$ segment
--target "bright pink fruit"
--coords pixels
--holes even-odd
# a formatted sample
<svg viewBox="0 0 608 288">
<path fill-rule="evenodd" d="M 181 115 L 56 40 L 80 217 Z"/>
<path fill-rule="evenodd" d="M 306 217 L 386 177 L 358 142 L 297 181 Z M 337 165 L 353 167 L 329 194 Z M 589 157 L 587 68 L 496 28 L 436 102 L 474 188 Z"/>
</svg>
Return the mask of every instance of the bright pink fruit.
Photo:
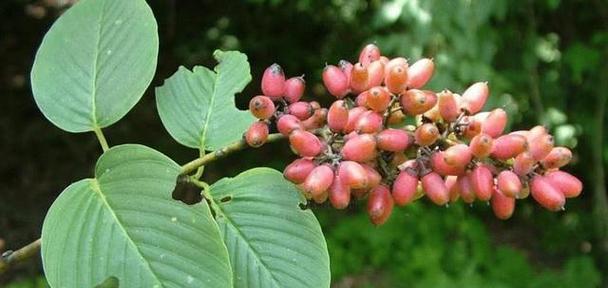
<svg viewBox="0 0 608 288">
<path fill-rule="evenodd" d="M 529 148 L 528 149 L 532 156 L 537 162 L 545 158 L 552 150 L 554 146 L 554 141 L 552 136 L 548 134 L 542 134 L 535 136 L 531 132 L 527 138 Z M 541 125 L 537 127 L 542 127 Z"/>
<path fill-rule="evenodd" d="M 325 145 L 321 142 L 317 136 L 310 132 L 302 130 L 293 130 L 289 136 L 289 141 L 292 147 L 300 156 L 305 157 L 314 157 L 321 153 Z"/>
<path fill-rule="evenodd" d="M 467 165 L 471 161 L 472 157 L 471 149 L 465 144 L 457 144 L 450 147 L 443 152 L 444 160 L 447 165 L 457 167 L 463 167 Z"/>
<path fill-rule="evenodd" d="M 327 108 L 323 108 L 315 110 L 312 116 L 305 120 L 301 122 L 302 126 L 305 130 L 312 130 L 323 127 L 325 125 L 327 117 L 328 112 Z"/>
<path fill-rule="evenodd" d="M 387 72 L 384 76 L 385 76 L 384 82 L 388 90 L 392 93 L 397 94 L 403 92 L 407 88 L 408 74 L 408 69 L 407 65 L 393 65 Z"/>
<path fill-rule="evenodd" d="M 370 111 L 366 111 L 361 115 L 356 123 L 355 128 L 356 133 L 375 133 L 380 132 L 383 128 L 383 119 L 382 115 L 376 112 Z"/>
<path fill-rule="evenodd" d="M 563 208 L 565 204 L 565 197 L 563 193 L 549 181 L 543 176 L 539 175 L 533 177 L 530 183 L 530 188 L 532 197 L 542 206 L 547 209 L 551 211 L 557 211 Z"/>
<path fill-rule="evenodd" d="M 351 194 L 350 187 L 342 182 L 341 178 L 337 175 L 336 175 L 329 189 L 329 198 L 330 202 L 334 208 L 339 209 L 343 209 L 348 206 L 350 202 Z"/>
<path fill-rule="evenodd" d="M 304 158 L 300 158 L 295 160 L 287 166 L 284 170 L 283 174 L 284 178 L 296 184 L 299 184 L 303 182 L 313 169 L 317 166 L 312 160 Z"/>
<path fill-rule="evenodd" d="M 381 55 L 380 49 L 374 44 L 367 44 L 361 51 L 359 57 L 359 62 L 365 66 L 366 66 L 375 61 L 380 59 Z"/>
<path fill-rule="evenodd" d="M 530 173 L 533 169 L 536 162 L 529 151 L 525 151 L 516 156 L 513 162 L 513 170 L 517 175 L 521 176 L 525 176 Z"/>
<path fill-rule="evenodd" d="M 245 134 L 245 139 L 248 144 L 252 147 L 259 147 L 266 143 L 269 133 L 268 124 L 262 121 L 257 121 L 252 124 L 249 128 Z"/>
<path fill-rule="evenodd" d="M 368 111 L 366 108 L 362 107 L 356 107 L 349 110 L 348 120 L 346 125 L 343 130 L 344 130 L 344 133 L 349 133 L 355 130 L 355 126 L 361 116 L 364 112 Z"/>
<path fill-rule="evenodd" d="M 293 77 L 286 80 L 285 84 L 284 99 L 289 103 L 294 103 L 299 101 L 303 95 L 305 90 L 305 81 L 302 75 L 297 77 Z"/>
<path fill-rule="evenodd" d="M 275 110 L 275 106 L 272 100 L 268 97 L 261 95 L 252 98 L 249 103 L 249 109 L 252 114 L 257 118 L 263 120 L 270 118 L 274 114 Z"/>
<path fill-rule="evenodd" d="M 361 63 L 356 63 L 353 67 L 351 74 L 351 78 L 350 87 L 354 93 L 360 93 L 367 90 L 369 87 L 369 75 L 367 67 L 362 65 Z"/>
<path fill-rule="evenodd" d="M 281 66 L 275 63 L 270 66 L 264 71 L 261 83 L 261 88 L 264 95 L 269 97 L 274 100 L 282 99 L 285 89 L 285 76 Z"/>
<path fill-rule="evenodd" d="M 341 161 L 337 173 L 341 179 L 343 184 L 348 185 L 350 188 L 357 189 L 367 188 L 369 183 L 368 180 L 368 173 L 364 167 L 360 164 L 356 162 L 352 161 Z"/>
<path fill-rule="evenodd" d="M 314 112 L 312 106 L 307 102 L 301 101 L 290 104 L 288 107 L 288 113 L 295 116 L 299 119 L 301 120 L 305 120 L 312 116 Z"/>
<path fill-rule="evenodd" d="M 445 184 L 448 189 L 450 197 L 450 202 L 456 202 L 460 197 L 460 187 L 457 182 L 458 176 L 449 175 L 451 176 L 446 176 L 445 180 Z"/>
<path fill-rule="evenodd" d="M 301 123 L 299 119 L 293 115 L 285 114 L 279 118 L 277 122 L 277 128 L 280 133 L 286 136 L 290 136 L 288 135 L 293 131 L 297 129 L 302 129 Z"/>
<path fill-rule="evenodd" d="M 486 119 L 482 123 L 482 132 L 489 135 L 494 138 L 495 138 L 501 135 L 505 128 L 507 123 L 507 116 L 506 111 L 500 108 L 496 108 L 490 112 Z"/>
<path fill-rule="evenodd" d="M 492 197 L 490 202 L 491 202 L 492 209 L 497 218 L 504 220 L 509 219 L 512 215 L 514 211 L 515 207 L 515 198 L 509 197 L 505 195 L 500 191 L 494 187 Z"/>
<path fill-rule="evenodd" d="M 371 160 L 375 158 L 376 154 L 376 142 L 373 136 L 369 134 L 361 134 L 363 135 L 358 135 L 348 140 L 343 147 L 341 152 L 343 159 L 355 161 L 360 162 L 366 162 Z"/>
<path fill-rule="evenodd" d="M 325 86 L 330 94 L 340 99 L 344 97 L 348 93 L 349 89 L 349 85 L 347 77 L 341 69 L 333 65 L 329 65 L 324 68 L 322 75 L 322 78 Z"/>
<path fill-rule="evenodd" d="M 448 190 L 443 180 L 440 175 L 434 172 L 431 172 L 421 178 L 421 183 L 426 196 L 434 203 L 438 205 L 443 205 L 447 204 L 450 199 Z"/>
<path fill-rule="evenodd" d="M 527 149 L 527 142 L 526 138 L 520 135 L 512 134 L 507 134 L 493 140 L 493 145 L 491 155 L 497 159 L 504 160 L 515 157 Z"/>
<path fill-rule="evenodd" d="M 431 166 L 434 171 L 443 176 L 452 175 L 461 175 L 465 173 L 465 166 L 453 166 L 449 165 L 445 162 L 444 151 L 439 151 L 432 154 L 431 159 Z"/>
<path fill-rule="evenodd" d="M 417 61 L 410 66 L 408 71 L 409 73 L 409 78 L 407 82 L 407 87 L 417 89 L 422 87 L 429 81 L 432 76 L 434 69 L 434 64 L 432 59 L 424 58 Z"/>
<path fill-rule="evenodd" d="M 456 120 L 460 114 L 459 106 L 452 92 L 448 90 L 445 90 L 437 94 L 438 98 L 438 110 L 441 118 L 448 122 L 452 122 Z"/>
<path fill-rule="evenodd" d="M 380 174 L 376 169 L 369 165 L 365 164 L 361 164 L 362 167 L 366 170 L 368 183 L 366 188 L 372 189 L 381 184 L 382 177 Z"/>
<path fill-rule="evenodd" d="M 400 129 L 394 129 L 390 128 L 384 130 L 377 134 L 376 138 L 377 144 L 378 149 L 386 151 L 397 152 L 405 150 L 413 141 L 412 137 L 405 131 Z"/>
<path fill-rule="evenodd" d="M 552 171 L 545 175 L 546 179 L 551 185 L 555 187 L 563 193 L 565 197 L 570 198 L 579 196 L 582 191 L 583 187 L 582 183 L 579 179 L 572 175 L 566 172 L 562 171 Z"/>
<path fill-rule="evenodd" d="M 554 147 L 550 152 L 545 158 L 540 161 L 542 166 L 547 169 L 552 169 L 559 168 L 564 166 L 570 162 L 572 158 L 572 152 L 568 148 L 564 147 Z"/>
<path fill-rule="evenodd" d="M 475 193 L 471 185 L 469 175 L 460 175 L 462 176 L 458 176 L 457 183 L 459 187 L 459 189 L 460 195 L 464 202 L 469 204 L 474 202 L 476 198 Z"/>
<path fill-rule="evenodd" d="M 388 187 L 384 185 L 380 185 L 371 190 L 369 197 L 367 207 L 367 211 L 369 215 L 371 222 L 375 225 L 382 225 L 387 221 L 391 214 L 394 204 L 394 202 Z"/>
<path fill-rule="evenodd" d="M 378 60 L 371 63 L 367 66 L 368 72 L 368 83 L 369 87 L 373 87 L 381 85 L 384 79 L 384 63 Z"/>
<path fill-rule="evenodd" d="M 497 186 L 500 191 L 507 197 L 516 198 L 522 190 L 522 184 L 520 179 L 517 174 L 509 170 L 504 170 L 499 173 L 497 177 Z"/>
<path fill-rule="evenodd" d="M 481 159 L 485 158 L 490 155 L 493 145 L 493 139 L 489 135 L 481 133 L 473 137 L 469 144 L 469 146 L 473 155 L 478 158 Z"/>
<path fill-rule="evenodd" d="M 370 88 L 368 92 L 366 99 L 366 105 L 371 109 L 376 112 L 383 112 L 387 109 L 390 104 L 391 98 L 390 93 L 383 87 L 378 86 Z"/>
<path fill-rule="evenodd" d="M 416 176 L 410 171 L 406 169 L 406 170 L 401 171 L 395 180 L 392 187 L 392 195 L 396 204 L 400 206 L 403 206 L 410 203 L 414 200 L 416 193 L 418 182 L 418 177 Z"/>
<path fill-rule="evenodd" d="M 316 167 L 311 171 L 304 181 L 301 186 L 305 193 L 308 193 L 314 197 L 323 194 L 331 185 L 333 181 L 334 177 L 334 173 L 332 169 L 329 165 L 324 164 Z"/>
<path fill-rule="evenodd" d="M 346 60 L 340 60 L 338 64 L 338 65 L 342 71 L 345 75 L 347 79 L 348 86 L 350 87 L 352 78 L 351 79 L 352 76 L 353 64 Z"/>
<path fill-rule="evenodd" d="M 421 146 L 427 146 L 432 144 L 439 138 L 440 134 L 438 129 L 435 125 L 430 123 L 427 123 L 422 125 L 417 128 L 414 135 L 416 143 Z"/>
<path fill-rule="evenodd" d="M 477 199 L 481 201 L 488 201 L 492 196 L 494 183 L 493 182 L 493 177 L 492 173 L 489 168 L 484 165 L 481 165 L 474 168 L 470 173 L 470 182 Z"/>
<path fill-rule="evenodd" d="M 422 114 L 427 111 L 431 109 L 437 102 L 437 95 L 431 91 L 425 90 L 410 89 L 400 96 L 400 102 L 404 110 L 410 115 L 417 115 Z"/>
<path fill-rule="evenodd" d="M 462 95 L 462 109 L 466 111 L 470 114 L 474 114 L 478 112 L 482 109 L 486 102 L 489 95 L 489 90 L 487 82 L 477 82 L 468 87 Z"/>
<path fill-rule="evenodd" d="M 330 129 L 334 132 L 341 132 L 346 126 L 348 122 L 349 112 L 348 108 L 343 100 L 336 100 L 330 107 L 328 111 L 327 118 L 327 123 Z"/>
</svg>

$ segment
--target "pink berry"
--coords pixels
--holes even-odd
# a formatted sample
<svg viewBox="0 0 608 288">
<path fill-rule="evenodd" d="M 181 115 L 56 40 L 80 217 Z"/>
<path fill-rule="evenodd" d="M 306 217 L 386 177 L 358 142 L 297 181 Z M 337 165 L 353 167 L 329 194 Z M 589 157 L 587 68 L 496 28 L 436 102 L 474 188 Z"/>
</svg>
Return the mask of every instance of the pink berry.
<svg viewBox="0 0 608 288">
<path fill-rule="evenodd" d="M 506 196 L 502 192 L 495 188 L 494 187 L 491 202 L 491 206 L 494 213 L 496 217 L 502 220 L 509 219 L 512 215 L 514 211 L 515 207 L 515 198 Z"/>
<path fill-rule="evenodd" d="M 312 116 L 314 111 L 313 110 L 312 106 L 307 102 L 300 101 L 291 104 L 288 106 L 288 110 L 289 114 L 296 116 L 297 118 L 301 120 L 305 120 Z"/>
<path fill-rule="evenodd" d="M 349 186 L 342 182 L 341 178 L 337 175 L 336 175 L 329 189 L 329 198 L 330 202 L 334 208 L 339 209 L 344 209 L 349 205 L 351 196 L 351 191 Z"/>
<path fill-rule="evenodd" d="M 310 132 L 302 130 L 293 130 L 289 136 L 289 141 L 292 147 L 300 156 L 305 157 L 314 157 L 321 153 L 325 145 L 321 142 L 317 136 Z"/>
<path fill-rule="evenodd" d="M 505 128 L 507 123 L 507 114 L 502 108 L 498 108 L 491 111 L 487 117 L 482 123 L 482 132 L 489 135 L 494 138 L 495 138 L 501 135 Z"/>
<path fill-rule="evenodd" d="M 554 147 L 550 152 L 545 158 L 540 161 L 542 166 L 547 169 L 554 169 L 559 168 L 564 166 L 570 162 L 572 158 L 572 152 L 568 148 L 564 147 Z"/>
<path fill-rule="evenodd" d="M 437 102 L 437 95 L 431 91 L 425 90 L 410 89 L 400 96 L 400 102 L 403 108 L 407 114 L 415 116 L 423 113 L 433 108 Z"/>
<path fill-rule="evenodd" d="M 327 118 L 327 123 L 329 128 L 334 132 L 341 132 L 346 126 L 348 122 L 349 112 L 348 108 L 343 100 L 336 100 L 330 107 L 328 111 Z"/>
<path fill-rule="evenodd" d="M 295 160 L 287 166 L 284 170 L 283 174 L 284 178 L 296 184 L 299 184 L 303 182 L 313 169 L 317 166 L 312 160 L 304 158 L 300 158 Z"/>
<path fill-rule="evenodd" d="M 380 132 L 383 128 L 383 117 L 379 113 L 371 111 L 365 111 L 359 118 L 355 125 L 355 131 L 358 133 L 375 133 Z"/>
<path fill-rule="evenodd" d="M 445 90 L 438 94 L 437 93 L 438 99 L 438 111 L 441 116 L 441 118 L 448 122 L 452 122 L 456 120 L 460 114 L 459 107 L 455 97 L 454 97 L 453 93 L 448 90 Z"/>
<path fill-rule="evenodd" d="M 432 144 L 439 138 L 440 134 L 438 129 L 435 125 L 430 123 L 426 123 L 418 127 L 415 132 L 415 143 L 421 146 L 427 146 Z"/>
<path fill-rule="evenodd" d="M 361 51 L 359 57 L 359 62 L 365 66 L 366 66 L 375 61 L 380 59 L 381 55 L 380 49 L 374 44 L 367 44 Z"/>
<path fill-rule="evenodd" d="M 296 117 L 292 115 L 286 114 L 285 114 L 279 118 L 277 122 L 277 128 L 280 133 L 286 136 L 289 136 L 293 130 L 302 129 L 302 128 L 300 120 Z"/>
<path fill-rule="evenodd" d="M 513 172 L 508 170 L 504 170 L 499 173 L 497 177 L 497 186 L 500 191 L 503 194 L 508 197 L 515 198 L 518 196 L 522 189 L 522 184 L 520 179 L 517 174 Z"/>
<path fill-rule="evenodd" d="M 362 107 L 356 107 L 350 110 L 349 111 L 348 120 L 346 125 L 343 130 L 344 130 L 344 133 L 349 133 L 355 130 L 356 125 L 359 119 L 362 115 L 364 112 L 368 111 L 366 108 Z"/>
<path fill-rule="evenodd" d="M 367 90 L 369 87 L 369 78 L 368 69 L 360 63 L 356 63 L 353 67 L 351 73 L 351 78 L 350 87 L 354 93 L 360 93 Z"/>
<path fill-rule="evenodd" d="M 551 185 L 555 187 L 563 193 L 565 197 L 570 198 L 579 196 L 582 191 L 583 187 L 582 183 L 579 179 L 572 175 L 566 172 L 562 171 L 553 171 L 545 174 L 546 179 Z"/>
<path fill-rule="evenodd" d="M 339 166 L 337 175 L 339 175 L 343 183 L 351 188 L 356 189 L 360 189 L 368 187 L 368 173 L 364 167 L 360 164 L 356 162 L 352 161 L 342 161 Z"/>
<path fill-rule="evenodd" d="M 289 103 L 294 103 L 299 101 L 303 95 L 305 90 L 305 81 L 302 75 L 298 77 L 293 77 L 286 80 L 285 84 L 284 99 Z"/>
<path fill-rule="evenodd" d="M 443 180 L 440 175 L 434 172 L 431 172 L 421 178 L 421 183 L 426 195 L 431 201 L 437 205 L 446 205 L 449 201 L 449 192 Z"/>
<path fill-rule="evenodd" d="M 363 135 L 358 135 L 348 140 L 344 145 L 341 152 L 344 160 L 350 160 L 363 163 L 371 160 L 375 158 L 376 154 L 376 142 L 373 136 L 369 134 L 361 134 Z"/>
<path fill-rule="evenodd" d="M 368 199 L 367 210 L 369 216 L 371 221 L 375 225 L 381 225 L 385 223 L 391 215 L 394 204 L 394 202 L 388 187 L 384 185 L 379 185 L 371 191 Z"/>
<path fill-rule="evenodd" d="M 460 175 L 457 179 L 457 184 L 459 187 L 460 196 L 463 200 L 465 203 L 469 203 L 469 204 L 474 202 L 476 198 L 475 192 L 474 192 L 470 182 L 470 178 L 469 175 Z"/>
<path fill-rule="evenodd" d="M 341 69 L 333 65 L 327 65 L 323 71 L 322 76 L 323 81 L 325 86 L 330 94 L 340 99 L 344 97 L 349 91 L 349 85 L 347 77 Z"/>
<path fill-rule="evenodd" d="M 491 156 L 501 160 L 509 159 L 515 157 L 527 149 L 527 142 L 526 138 L 520 135 L 511 134 L 507 134 L 494 139 L 492 149 Z"/>
<path fill-rule="evenodd" d="M 460 167 L 464 167 L 471 161 L 472 157 L 471 149 L 465 144 L 457 144 L 450 147 L 443 152 L 443 155 L 445 163 L 450 166 Z"/>
<path fill-rule="evenodd" d="M 369 87 L 380 86 L 382 83 L 384 79 L 384 66 L 383 62 L 379 61 L 374 61 L 367 66 L 368 74 L 368 83 Z"/>
<path fill-rule="evenodd" d="M 533 177 L 530 183 L 530 189 L 532 197 L 542 206 L 547 209 L 551 211 L 557 211 L 563 208 L 565 204 L 565 197 L 563 193 L 549 181 L 544 176 L 538 175 Z"/>
<path fill-rule="evenodd" d="M 390 128 L 384 130 L 377 134 L 376 138 L 377 144 L 378 149 L 386 151 L 399 152 L 405 150 L 413 141 L 412 137 L 405 131 L 400 129 L 394 129 Z"/>
<path fill-rule="evenodd" d="M 525 176 L 530 173 L 533 169 L 536 162 L 532 156 L 528 151 L 525 151 L 516 156 L 513 162 L 513 170 L 517 175 L 521 176 Z"/>
<path fill-rule="evenodd" d="M 432 59 L 424 58 L 413 63 L 409 68 L 409 78 L 406 85 L 410 88 L 418 89 L 424 86 L 431 78 L 434 71 L 434 63 Z"/>
<path fill-rule="evenodd" d="M 481 201 L 488 201 L 492 196 L 494 183 L 492 173 L 488 167 L 484 165 L 481 165 L 474 168 L 470 173 L 470 182 L 477 199 Z"/>
<path fill-rule="evenodd" d="M 406 170 L 401 171 L 395 180 L 392 187 L 392 195 L 396 204 L 400 206 L 403 206 L 410 203 L 414 200 L 416 193 L 418 182 L 418 178 L 410 171 L 406 169 Z"/>
<path fill-rule="evenodd" d="M 301 186 L 305 193 L 312 195 L 313 197 L 318 196 L 324 193 L 331 185 L 333 181 L 334 177 L 334 173 L 331 167 L 325 164 L 315 167 L 309 174 L 301 185 Z"/>
<path fill-rule="evenodd" d="M 385 76 L 384 82 L 388 90 L 392 93 L 396 94 L 400 93 L 405 90 L 406 90 L 407 86 L 408 76 L 408 69 L 407 65 L 393 65 L 387 72 L 384 76 Z"/>
<path fill-rule="evenodd" d="M 389 107 L 391 99 L 390 93 L 383 87 L 376 86 L 368 90 L 368 93 L 366 99 L 366 103 L 369 108 L 376 112 L 383 112 Z"/>
<path fill-rule="evenodd" d="M 476 158 L 481 159 L 485 158 L 490 155 L 493 145 L 493 138 L 486 134 L 482 133 L 473 137 L 469 144 L 471 152 Z"/>
<path fill-rule="evenodd" d="M 245 139 L 248 144 L 252 147 L 259 147 L 266 143 L 269 133 L 269 129 L 266 123 L 262 121 L 258 121 L 253 123 L 249 128 L 245 134 Z"/>
<path fill-rule="evenodd" d="M 249 109 L 252 114 L 255 117 L 262 120 L 269 119 L 274 114 L 275 110 L 275 106 L 272 100 L 268 97 L 261 95 L 252 98 L 249 103 Z"/>
<path fill-rule="evenodd" d="M 474 114 L 478 112 L 482 109 L 486 102 L 489 95 L 489 90 L 487 82 L 477 82 L 468 87 L 462 95 L 462 109 L 466 111 L 470 114 Z"/>
<path fill-rule="evenodd" d="M 278 100 L 282 98 L 284 94 L 285 88 L 285 76 L 281 66 L 275 63 L 270 66 L 264 71 L 261 83 L 261 88 L 264 95 L 269 97 L 274 100 Z"/>
</svg>

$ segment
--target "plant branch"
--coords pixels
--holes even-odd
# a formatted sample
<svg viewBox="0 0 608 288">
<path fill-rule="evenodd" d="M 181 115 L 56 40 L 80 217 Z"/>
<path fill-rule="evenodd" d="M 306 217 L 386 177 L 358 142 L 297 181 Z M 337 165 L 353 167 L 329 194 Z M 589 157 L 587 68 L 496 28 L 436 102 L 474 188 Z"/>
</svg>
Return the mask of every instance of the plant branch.
<svg viewBox="0 0 608 288">
<path fill-rule="evenodd" d="M 10 251 L 4 252 L 0 258 L 0 274 L 3 274 L 10 267 L 18 263 L 20 263 L 28 259 L 37 254 L 40 249 L 41 243 L 41 239 L 38 239 L 33 242 L 15 251 Z"/>
<path fill-rule="evenodd" d="M 249 147 L 247 143 L 243 140 L 240 140 L 220 149 L 208 154 L 202 156 L 183 165 L 181 171 L 182 175 L 188 174 L 200 167 L 205 165 L 218 159 L 226 155 Z M 266 143 L 271 143 L 286 137 L 279 133 L 269 135 Z"/>
</svg>

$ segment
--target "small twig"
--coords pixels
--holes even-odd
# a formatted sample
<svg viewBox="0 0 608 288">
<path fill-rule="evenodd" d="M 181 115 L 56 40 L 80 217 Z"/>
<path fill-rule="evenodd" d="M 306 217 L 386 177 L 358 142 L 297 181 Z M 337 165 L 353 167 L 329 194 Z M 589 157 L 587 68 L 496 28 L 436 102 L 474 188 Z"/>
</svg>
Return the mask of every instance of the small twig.
<svg viewBox="0 0 608 288">
<path fill-rule="evenodd" d="M 14 265 L 22 262 L 28 259 L 37 254 L 40 249 L 41 243 L 41 239 L 38 239 L 33 242 L 15 251 L 8 251 L 4 252 L 0 258 L 0 275 L 7 271 L 10 267 Z"/>
</svg>

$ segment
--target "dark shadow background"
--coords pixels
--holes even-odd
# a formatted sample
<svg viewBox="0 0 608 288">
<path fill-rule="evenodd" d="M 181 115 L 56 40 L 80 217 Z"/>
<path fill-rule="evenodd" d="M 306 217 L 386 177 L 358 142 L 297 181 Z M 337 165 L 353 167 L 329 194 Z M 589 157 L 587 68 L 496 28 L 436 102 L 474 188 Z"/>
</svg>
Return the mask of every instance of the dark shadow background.
<svg viewBox="0 0 608 288">
<path fill-rule="evenodd" d="M 519 201 L 514 217 L 507 221 L 496 220 L 486 205 L 452 205 L 449 209 L 436 207 L 424 201 L 395 211 L 387 225 L 377 228 L 368 223 L 359 202 L 345 212 L 323 206 L 313 207 L 326 234 L 332 261 L 332 277 L 335 287 L 599 287 L 608 270 L 608 207 L 605 178 L 608 161 L 606 114 L 608 83 L 608 2 L 601 0 L 482 1 L 478 0 L 434 1 L 396 0 L 392 1 L 300 0 L 197 1 L 151 0 L 150 4 L 157 18 L 161 43 L 158 69 L 152 85 L 140 102 L 124 119 L 104 131 L 111 145 L 123 143 L 141 143 L 158 149 L 182 164 L 196 157 L 198 153 L 175 143 L 163 127 L 156 112 L 153 87 L 158 86 L 180 66 L 213 65 L 212 52 L 216 49 L 240 50 L 248 55 L 254 80 L 236 100 L 243 109 L 250 98 L 258 93 L 260 76 L 265 67 L 275 62 L 280 63 L 289 76 L 307 74 L 307 98 L 326 103 L 331 100 L 318 83 L 324 63 L 335 63 L 342 58 L 354 60 L 364 43 L 376 42 L 387 56 L 404 55 L 413 60 L 425 56 L 434 58 L 437 66 L 431 88 L 461 91 L 474 81 L 489 80 L 493 97 L 487 107 L 504 106 L 511 114 L 511 130 L 527 128 L 540 123 L 551 129 L 559 144 L 571 147 L 575 154 L 574 163 L 567 169 L 584 179 L 585 189 L 581 198 L 569 200 L 566 212 L 551 213 L 541 209 L 530 200 Z M 29 73 L 36 50 L 45 32 L 72 0 L 3 0 L 0 6 L 0 251 L 18 248 L 38 238 L 45 213 L 58 194 L 70 183 L 91 176 L 93 164 L 101 151 L 93 134 L 69 134 L 53 126 L 38 110 L 31 95 Z M 230 156 L 207 168 L 205 178 L 210 181 L 258 166 L 268 166 L 280 169 L 293 158 L 286 143 L 277 143 Z M 42 270 L 39 259 L 35 259 L 0 276 L 0 287 L 40 287 Z"/>
</svg>

